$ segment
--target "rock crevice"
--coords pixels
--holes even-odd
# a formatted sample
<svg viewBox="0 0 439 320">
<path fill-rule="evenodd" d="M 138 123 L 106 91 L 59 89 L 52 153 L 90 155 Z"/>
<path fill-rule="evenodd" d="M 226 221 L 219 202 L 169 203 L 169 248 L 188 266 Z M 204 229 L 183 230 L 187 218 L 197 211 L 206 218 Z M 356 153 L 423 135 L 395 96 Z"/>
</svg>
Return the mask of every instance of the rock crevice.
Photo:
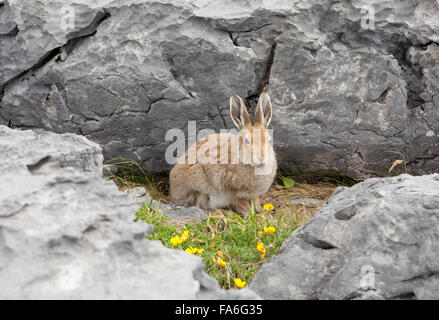
<svg viewBox="0 0 439 320">
<path fill-rule="evenodd" d="M 102 146 L 105 158 L 129 157 L 153 173 L 169 171 L 171 165 L 164 162 L 164 153 L 171 142 L 163 141 L 167 131 L 176 128 L 184 130 L 189 120 L 197 120 L 197 129 L 234 128 L 233 123 L 227 114 L 229 96 L 234 93 L 244 97 L 252 112 L 261 91 L 268 90 L 274 106 L 273 112 L 274 144 L 281 169 L 289 171 L 330 170 L 356 179 L 384 175 L 400 153 L 404 155 L 408 171 L 413 174 L 437 172 L 436 158 L 439 153 L 439 99 L 437 81 L 439 52 L 437 48 L 439 28 L 432 16 L 439 15 L 439 8 L 428 0 L 375 2 L 307 1 L 286 2 L 280 1 L 247 4 L 206 1 L 107 1 L 94 5 L 70 3 L 75 12 L 75 27 L 69 31 L 59 27 L 63 17 L 58 13 L 66 1 L 54 0 L 52 6 L 44 6 L 42 0 L 7 1 L 1 9 L 0 35 L 0 47 L 8 49 L 0 51 L 0 85 L 3 89 L 0 105 L 0 122 L 18 127 L 36 127 L 58 132 L 81 133 Z M 363 21 L 369 7 L 374 9 L 373 29 Z M 38 16 L 46 16 L 46 23 L 41 22 Z M 394 172 L 401 173 L 404 169 L 397 167 Z"/>
</svg>

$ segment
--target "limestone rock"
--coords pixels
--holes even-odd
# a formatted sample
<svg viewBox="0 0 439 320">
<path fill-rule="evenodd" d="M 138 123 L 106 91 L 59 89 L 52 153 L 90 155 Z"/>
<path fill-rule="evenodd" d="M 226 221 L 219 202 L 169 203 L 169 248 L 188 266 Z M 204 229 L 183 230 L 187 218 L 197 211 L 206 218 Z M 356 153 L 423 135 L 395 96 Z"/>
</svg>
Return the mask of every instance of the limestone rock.
<svg viewBox="0 0 439 320">
<path fill-rule="evenodd" d="M 217 281 L 207 276 L 201 258 L 188 254 L 184 251 L 165 248 L 159 241 L 149 241 L 144 238 L 152 232 L 152 226 L 142 222 L 134 222 L 135 214 L 139 207 L 132 199 L 118 189 L 113 182 L 101 178 L 103 157 L 100 146 L 83 137 L 70 134 L 61 135 L 41 130 L 13 130 L 0 125 L 0 210 L 0 299 L 223 299 L 255 299 L 260 298 L 249 289 L 229 292 L 220 290 Z"/>
<path fill-rule="evenodd" d="M 281 253 L 262 266 L 255 276 L 249 287 L 265 299 L 438 299 L 439 257 L 439 174 L 418 177 L 403 175 L 393 178 L 369 179 L 350 188 L 338 188 L 328 201 L 328 205 L 321 209 L 311 221 L 293 233 L 281 248 Z"/>
<path fill-rule="evenodd" d="M 438 76 L 439 8 L 437 2 L 428 0 L 378 2 L 374 0 L 340 2 L 333 0 L 261 1 L 103 0 L 88 4 L 79 0 L 6 0 L 0 8 L 0 123 L 16 127 L 37 127 L 61 133 L 69 132 L 80 134 L 101 145 L 107 161 L 123 155 L 141 163 L 144 168 L 154 173 L 169 171 L 172 164 L 165 161 L 165 152 L 176 137 L 172 134 L 166 135 L 170 129 L 182 129 L 187 140 L 188 121 L 197 121 L 197 130 L 234 128 L 228 113 L 228 99 L 232 93 L 241 94 L 253 109 L 257 97 L 264 88 L 270 93 L 273 104 L 274 143 L 281 169 L 334 171 L 357 179 L 385 174 L 395 159 L 405 159 L 409 172 L 419 174 L 438 172 L 439 147 Z M 403 167 L 397 167 L 394 172 L 401 173 Z"/>
</svg>

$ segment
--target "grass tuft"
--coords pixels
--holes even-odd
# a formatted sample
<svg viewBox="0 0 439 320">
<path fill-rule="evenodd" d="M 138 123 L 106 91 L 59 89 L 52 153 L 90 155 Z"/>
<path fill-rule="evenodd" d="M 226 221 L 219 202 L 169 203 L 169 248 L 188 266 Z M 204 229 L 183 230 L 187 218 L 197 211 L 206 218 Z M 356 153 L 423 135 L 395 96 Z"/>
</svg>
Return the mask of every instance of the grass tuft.
<svg viewBox="0 0 439 320">
<path fill-rule="evenodd" d="M 292 175 L 281 173 L 267 193 L 261 199 L 263 204 L 271 204 L 273 208 L 267 205 L 265 213 L 259 214 L 252 209 L 246 217 L 242 217 L 232 211 L 226 210 L 214 210 L 207 212 L 208 216 L 205 222 L 191 223 L 185 223 L 173 220 L 152 207 L 152 202 L 142 204 L 135 216 L 135 222 L 140 220 L 154 226 L 154 232 L 146 238 L 150 240 L 159 240 L 167 247 L 182 250 L 201 257 L 206 265 L 206 272 L 217 280 L 223 289 L 237 288 L 241 281 L 235 282 L 236 277 L 248 283 L 262 264 L 278 253 L 284 241 L 290 236 L 292 232 L 305 223 L 321 208 L 338 185 L 349 185 L 352 181 L 336 177 L 329 181 L 319 178 L 317 184 L 309 184 L 304 180 Z M 141 166 L 135 162 L 127 159 L 116 159 L 105 164 L 117 167 L 117 173 L 111 176 L 120 189 L 124 190 L 140 186 L 145 188 L 153 198 L 167 203 L 168 184 L 167 177 L 156 177 L 145 172 Z M 311 205 L 299 204 L 291 200 L 298 199 L 322 200 Z"/>
<path fill-rule="evenodd" d="M 126 158 L 118 158 L 105 162 L 104 167 L 105 168 L 113 167 L 117 169 L 117 173 L 107 176 L 114 181 L 121 191 L 138 187 L 142 187 L 146 189 L 153 199 L 162 201 L 164 203 L 168 203 L 167 190 L 168 192 L 168 184 L 167 177 L 159 176 L 154 176 L 143 169 L 141 165 L 134 161 Z"/>
<path fill-rule="evenodd" d="M 206 221 L 193 224 L 189 223 L 182 225 L 170 223 L 170 219 L 157 210 L 151 208 L 151 204 L 144 204 L 136 214 L 136 220 L 141 220 L 154 226 L 154 233 L 147 237 L 150 240 L 161 240 L 166 247 L 189 251 L 193 254 L 201 256 L 206 266 L 206 272 L 211 276 L 217 279 L 223 289 L 236 288 L 234 279 L 239 278 L 248 283 L 260 266 L 272 256 L 278 254 L 281 245 L 298 226 L 297 216 L 268 211 L 264 214 L 257 214 L 253 209 L 245 219 L 231 211 L 218 210 L 211 212 Z M 264 255 L 256 249 L 258 242 L 262 242 L 266 251 Z M 179 243 L 172 242 L 175 236 L 186 240 Z M 274 232 L 270 234 L 263 230 L 269 227 L 274 227 Z M 183 234 L 186 230 L 188 235 L 186 239 Z"/>
</svg>

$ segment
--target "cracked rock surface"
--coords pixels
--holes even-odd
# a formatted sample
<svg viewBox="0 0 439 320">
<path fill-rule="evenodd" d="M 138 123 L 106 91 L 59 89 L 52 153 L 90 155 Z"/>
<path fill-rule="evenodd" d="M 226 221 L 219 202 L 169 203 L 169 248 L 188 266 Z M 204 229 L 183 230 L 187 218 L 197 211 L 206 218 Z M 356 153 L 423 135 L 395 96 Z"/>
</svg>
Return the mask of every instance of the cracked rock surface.
<svg viewBox="0 0 439 320">
<path fill-rule="evenodd" d="M 200 257 L 190 255 L 181 250 L 166 249 L 160 242 L 144 240 L 152 231 L 152 227 L 145 223 L 133 222 L 138 205 L 124 193 L 119 191 L 114 183 L 101 178 L 103 157 L 101 147 L 81 136 L 70 134 L 56 134 L 39 129 L 20 131 L 0 126 L 0 299 L 223 299 L 253 299 L 259 297 L 249 289 L 226 291 L 219 290 L 218 283 L 204 272 L 204 265 Z"/>
<path fill-rule="evenodd" d="M 186 131 L 189 120 L 197 120 L 197 129 L 234 128 L 228 114 L 228 99 L 232 93 L 240 94 L 253 109 L 257 97 L 264 88 L 270 93 L 274 107 L 273 112 L 274 143 L 281 170 L 331 170 L 357 179 L 385 174 L 395 159 L 405 158 L 409 172 L 418 174 L 438 172 L 439 155 L 439 97 L 438 93 L 439 55 L 439 4 L 429 0 L 399 1 L 274 0 L 264 1 L 101 0 L 91 4 L 81 0 L 3 0 L 0 6 L 0 123 L 15 127 L 37 127 L 61 133 L 69 132 L 80 134 L 101 145 L 106 159 L 124 156 L 139 162 L 153 174 L 171 169 L 164 159 L 166 149 L 172 142 L 165 139 L 167 130 L 174 128 Z M 366 8 L 374 9 L 374 24 L 365 24 Z M 65 12 L 66 4 L 74 13 L 73 24 L 68 23 Z"/>
<path fill-rule="evenodd" d="M 327 205 L 319 211 L 313 219 L 300 229 L 296 230 L 282 246 L 280 254 L 274 257 L 259 269 L 249 287 L 262 297 L 268 299 L 439 299 L 439 173 L 417 177 L 405 175 L 392 178 L 379 178 L 369 179 L 350 188 L 339 187 L 329 200 Z"/>
</svg>

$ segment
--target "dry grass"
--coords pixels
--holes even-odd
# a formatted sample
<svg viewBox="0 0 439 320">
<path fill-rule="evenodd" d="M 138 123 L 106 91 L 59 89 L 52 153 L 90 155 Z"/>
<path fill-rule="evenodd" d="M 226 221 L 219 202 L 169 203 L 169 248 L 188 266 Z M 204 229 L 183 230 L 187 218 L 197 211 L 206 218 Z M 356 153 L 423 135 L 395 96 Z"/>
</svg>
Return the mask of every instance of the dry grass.
<svg viewBox="0 0 439 320">
<path fill-rule="evenodd" d="M 277 179 L 265 195 L 261 198 L 262 204 L 272 203 L 276 209 L 270 215 L 275 215 L 281 213 L 288 219 L 290 223 L 294 223 L 297 227 L 301 226 L 314 216 L 325 203 L 314 205 L 306 204 L 290 204 L 291 199 L 313 199 L 325 201 L 329 198 L 338 185 L 334 185 L 339 181 L 332 178 L 329 182 L 320 179 L 315 183 L 311 184 L 305 183 L 296 183 L 292 188 L 286 188 L 282 183 L 281 179 Z M 109 178 L 113 179 L 121 190 L 131 189 L 137 187 L 143 187 L 154 199 L 159 200 L 163 203 L 169 203 L 168 193 L 169 187 L 168 175 L 154 176 L 148 173 L 137 163 L 131 160 L 122 158 L 118 158 L 106 163 L 106 166 L 116 166 L 119 172 L 115 175 L 110 175 Z M 222 209 L 218 210 L 213 210 L 206 212 L 210 216 L 215 216 L 219 214 L 226 216 L 230 216 L 230 211 Z M 181 222 L 177 220 L 169 220 L 168 223 L 179 225 Z M 305 182 L 310 179 L 306 179 L 302 177 L 297 178 Z"/>
<path fill-rule="evenodd" d="M 276 208 L 271 213 L 265 214 L 266 222 L 271 222 L 279 219 L 279 215 L 283 215 L 281 219 L 284 224 L 293 225 L 298 228 L 303 225 L 313 217 L 324 205 L 336 188 L 336 186 L 330 185 L 295 184 L 293 188 L 286 188 L 281 184 L 275 183 L 261 199 L 262 204 L 271 204 Z M 235 214 L 229 210 L 225 209 L 214 209 L 206 212 L 209 217 L 218 217 L 222 216 L 226 219 L 233 218 Z M 318 204 L 304 202 L 303 204 L 291 204 L 290 201 L 296 199 L 313 199 L 322 201 Z M 169 222 L 178 225 L 185 225 L 179 221 L 169 220 Z"/>
<path fill-rule="evenodd" d="M 280 184 L 274 184 L 262 198 L 262 203 L 272 203 L 276 209 L 276 212 L 283 212 L 283 214 L 295 220 L 297 227 L 301 226 L 314 216 L 327 200 L 335 190 L 336 186 L 326 185 L 295 184 L 294 187 L 286 188 Z M 322 203 L 318 205 L 304 204 L 291 204 L 290 201 L 294 199 L 311 199 L 322 200 Z"/>
<path fill-rule="evenodd" d="M 107 168 L 113 167 L 117 168 L 117 174 L 107 174 L 107 177 L 113 180 L 121 191 L 141 187 L 145 188 L 153 199 L 159 200 L 163 203 L 169 203 L 168 192 L 169 185 L 167 176 L 154 176 L 145 171 L 137 162 L 124 158 L 118 158 L 106 162 L 104 165 L 104 171 Z"/>
</svg>

